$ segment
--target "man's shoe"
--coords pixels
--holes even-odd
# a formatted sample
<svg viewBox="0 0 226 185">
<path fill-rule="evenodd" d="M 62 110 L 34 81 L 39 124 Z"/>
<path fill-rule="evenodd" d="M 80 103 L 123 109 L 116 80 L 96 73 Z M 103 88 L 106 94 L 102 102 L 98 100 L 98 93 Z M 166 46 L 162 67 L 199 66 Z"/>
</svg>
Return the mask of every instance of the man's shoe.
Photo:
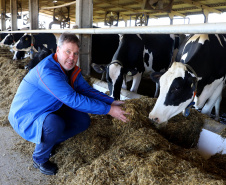
<svg viewBox="0 0 226 185">
<path fill-rule="evenodd" d="M 43 163 L 36 163 L 33 159 L 33 165 L 34 167 L 39 169 L 41 173 L 48 175 L 55 175 L 58 169 L 57 165 L 53 163 L 48 160 L 47 162 Z"/>
</svg>

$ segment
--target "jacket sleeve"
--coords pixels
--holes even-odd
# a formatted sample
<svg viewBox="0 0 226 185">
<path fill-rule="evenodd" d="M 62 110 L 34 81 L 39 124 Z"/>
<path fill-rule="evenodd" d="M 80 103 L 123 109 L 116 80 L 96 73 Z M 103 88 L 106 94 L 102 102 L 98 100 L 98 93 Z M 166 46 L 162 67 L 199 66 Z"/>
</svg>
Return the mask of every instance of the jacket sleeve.
<svg viewBox="0 0 226 185">
<path fill-rule="evenodd" d="M 57 100 L 62 102 L 68 106 L 79 111 L 95 114 L 107 114 L 110 110 L 111 106 L 102 101 L 100 101 L 91 97 L 88 97 L 77 92 L 68 84 L 66 77 L 61 71 L 57 70 L 51 70 L 45 71 L 45 73 L 40 69 L 37 67 L 38 86 L 42 91 L 57 99 Z"/>
<path fill-rule="evenodd" d="M 114 100 L 114 99 L 103 93 L 95 89 L 88 84 L 81 74 L 81 72 L 77 77 L 74 83 L 74 85 L 76 92 L 78 92 L 82 94 L 91 98 L 93 98 L 104 102 L 110 105 L 111 105 Z"/>
</svg>

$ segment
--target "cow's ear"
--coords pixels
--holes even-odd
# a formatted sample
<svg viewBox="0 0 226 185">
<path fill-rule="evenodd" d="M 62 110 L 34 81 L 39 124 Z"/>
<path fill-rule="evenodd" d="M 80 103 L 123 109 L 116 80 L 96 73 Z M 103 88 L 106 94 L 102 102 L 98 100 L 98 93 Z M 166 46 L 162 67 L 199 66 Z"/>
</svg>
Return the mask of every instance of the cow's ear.
<svg viewBox="0 0 226 185">
<path fill-rule="evenodd" d="M 188 79 L 191 84 L 191 88 L 195 90 L 197 85 L 197 78 L 195 77 L 191 77 Z"/>
<path fill-rule="evenodd" d="M 106 65 L 102 64 L 98 64 L 92 63 L 91 65 L 94 70 L 98 73 L 101 73 L 106 72 Z"/>
<path fill-rule="evenodd" d="M 155 72 L 151 73 L 150 77 L 153 82 L 158 83 L 159 83 L 159 81 L 160 77 L 165 73 L 163 72 Z"/>
</svg>

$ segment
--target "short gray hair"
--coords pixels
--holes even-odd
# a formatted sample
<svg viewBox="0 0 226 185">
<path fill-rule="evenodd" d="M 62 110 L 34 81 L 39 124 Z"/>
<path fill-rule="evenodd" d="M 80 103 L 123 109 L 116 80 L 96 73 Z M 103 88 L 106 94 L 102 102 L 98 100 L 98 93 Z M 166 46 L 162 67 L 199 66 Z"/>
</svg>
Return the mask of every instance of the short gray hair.
<svg viewBox="0 0 226 185">
<path fill-rule="evenodd" d="M 79 48 L 80 46 L 80 41 L 76 35 L 73 33 L 65 32 L 61 34 L 58 40 L 58 44 L 57 42 L 58 47 L 60 47 L 66 42 L 74 43 L 78 45 Z"/>
</svg>

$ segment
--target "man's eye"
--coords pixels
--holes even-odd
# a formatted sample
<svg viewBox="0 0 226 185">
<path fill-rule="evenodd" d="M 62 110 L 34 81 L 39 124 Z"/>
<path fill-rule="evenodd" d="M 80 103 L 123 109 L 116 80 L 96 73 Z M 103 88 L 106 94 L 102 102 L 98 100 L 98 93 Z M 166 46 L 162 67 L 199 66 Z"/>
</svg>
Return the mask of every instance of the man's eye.
<svg viewBox="0 0 226 185">
<path fill-rule="evenodd" d="M 66 53 L 69 54 L 70 54 L 70 51 L 67 50 Z"/>
<path fill-rule="evenodd" d="M 79 53 L 74 53 L 75 56 L 79 55 L 77 54 Z"/>
</svg>

